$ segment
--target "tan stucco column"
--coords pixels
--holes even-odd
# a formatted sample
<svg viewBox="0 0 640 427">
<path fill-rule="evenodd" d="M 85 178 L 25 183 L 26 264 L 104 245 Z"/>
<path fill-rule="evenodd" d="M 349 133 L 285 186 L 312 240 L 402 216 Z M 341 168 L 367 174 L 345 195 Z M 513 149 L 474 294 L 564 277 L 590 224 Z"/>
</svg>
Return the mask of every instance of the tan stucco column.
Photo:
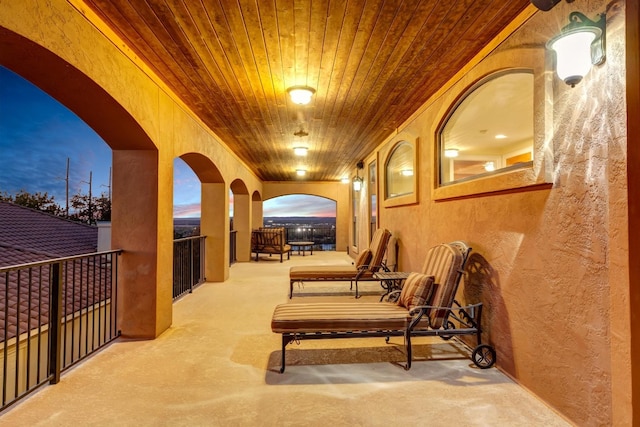
<svg viewBox="0 0 640 427">
<path fill-rule="evenodd" d="M 228 214 L 229 204 L 228 191 L 224 183 L 202 183 L 201 208 L 201 235 L 205 235 L 206 251 L 205 273 L 207 281 L 220 282 L 226 280 L 229 276 L 229 227 L 230 223 Z"/>
<path fill-rule="evenodd" d="M 264 222 L 263 221 L 263 202 L 257 193 L 254 193 L 251 204 L 252 206 L 251 222 L 250 226 L 252 230 L 263 226 Z"/>
<path fill-rule="evenodd" d="M 237 261 L 242 262 L 246 262 L 250 260 L 251 256 L 251 226 L 250 222 L 251 214 L 251 209 L 250 196 L 247 194 L 234 194 L 234 227 L 237 232 L 237 236 L 236 249 Z"/>
<path fill-rule="evenodd" d="M 172 285 L 172 245 L 171 222 L 167 225 L 166 211 L 161 214 L 158 182 L 166 175 L 171 175 L 171 170 L 159 171 L 158 151 L 148 150 L 113 150 L 113 175 L 112 244 L 113 248 L 126 248 L 121 256 L 118 274 L 118 323 L 124 337 L 135 338 L 154 338 L 171 325 Z M 158 262 L 160 253 L 163 261 Z"/>
</svg>

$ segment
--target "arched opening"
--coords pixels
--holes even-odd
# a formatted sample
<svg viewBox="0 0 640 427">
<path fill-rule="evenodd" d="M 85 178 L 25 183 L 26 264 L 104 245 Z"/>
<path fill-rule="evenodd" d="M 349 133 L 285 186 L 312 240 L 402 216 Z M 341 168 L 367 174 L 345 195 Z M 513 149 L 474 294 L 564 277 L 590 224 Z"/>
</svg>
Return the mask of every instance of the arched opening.
<svg viewBox="0 0 640 427">
<path fill-rule="evenodd" d="M 231 183 L 230 188 L 233 194 L 233 218 L 234 230 L 236 233 L 236 251 L 237 260 L 241 262 L 249 261 L 251 256 L 251 205 L 249 193 L 246 185 L 242 180 L 236 179 Z"/>
<path fill-rule="evenodd" d="M 118 322 L 124 336 L 144 338 L 152 338 L 171 325 L 171 299 L 157 297 L 168 293 L 170 283 L 157 278 L 171 275 L 170 263 L 158 262 L 158 247 L 167 247 L 166 253 L 170 255 L 171 235 L 161 224 L 158 190 L 159 165 L 157 148 L 141 126 L 113 97 L 89 77 L 61 58 L 39 45 L 5 28 L 0 28 L 0 64 L 28 80 L 73 112 L 98 134 L 112 148 L 112 215 L 111 246 L 125 250 L 120 260 L 118 306 Z"/>
<path fill-rule="evenodd" d="M 284 227 L 286 231 L 287 241 L 314 241 L 314 250 L 336 250 L 336 213 L 337 205 L 336 201 L 325 197 L 301 194 L 278 196 L 265 201 L 263 205 L 265 226 Z"/>
<path fill-rule="evenodd" d="M 206 248 L 205 273 L 207 281 L 221 282 L 227 279 L 229 273 L 228 264 L 228 239 L 229 219 L 227 207 L 229 203 L 224 180 L 220 172 L 213 162 L 202 154 L 194 153 L 187 153 L 179 156 L 193 171 L 201 182 L 201 208 L 200 231 L 201 235 L 206 236 L 205 244 Z"/>
</svg>

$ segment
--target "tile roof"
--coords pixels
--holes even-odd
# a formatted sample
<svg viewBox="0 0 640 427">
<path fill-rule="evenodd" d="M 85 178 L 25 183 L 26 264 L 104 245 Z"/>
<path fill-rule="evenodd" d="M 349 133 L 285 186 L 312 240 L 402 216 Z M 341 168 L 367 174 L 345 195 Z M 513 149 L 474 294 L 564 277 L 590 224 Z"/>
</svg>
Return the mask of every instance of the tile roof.
<svg viewBox="0 0 640 427">
<path fill-rule="evenodd" d="M 82 224 L 32 209 L 6 202 L 0 200 L 0 267 L 56 258 L 95 252 L 97 247 L 98 227 Z"/>
<path fill-rule="evenodd" d="M 0 268 L 25 264 L 52 259 L 96 252 L 98 231 L 96 227 L 74 222 L 42 212 L 6 202 L 0 201 Z M 49 310 L 49 285 L 50 263 L 40 267 L 7 270 L 0 275 L 0 342 L 3 342 L 31 329 L 48 324 Z M 111 255 L 102 255 L 88 258 L 76 259 L 64 263 L 61 273 L 63 280 L 63 298 L 62 305 L 65 316 L 90 307 L 111 297 Z"/>
</svg>

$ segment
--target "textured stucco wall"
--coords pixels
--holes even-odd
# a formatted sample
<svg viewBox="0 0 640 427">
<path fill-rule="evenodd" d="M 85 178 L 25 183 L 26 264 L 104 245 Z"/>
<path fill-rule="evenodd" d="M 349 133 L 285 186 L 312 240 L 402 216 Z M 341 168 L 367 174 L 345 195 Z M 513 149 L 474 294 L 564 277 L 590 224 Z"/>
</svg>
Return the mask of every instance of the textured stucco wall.
<svg viewBox="0 0 640 427">
<path fill-rule="evenodd" d="M 474 249 L 467 282 L 459 294 L 462 299 L 481 300 L 486 304 L 485 320 L 486 336 L 497 349 L 499 367 L 578 425 L 611 425 L 612 419 L 612 361 L 625 361 L 625 348 L 611 347 L 613 318 L 619 316 L 616 333 L 625 336 L 624 319 L 629 319 L 624 307 L 613 313 L 610 306 L 612 295 L 624 298 L 629 293 L 628 271 L 619 259 L 627 247 L 626 128 L 624 54 L 624 1 L 609 8 L 607 36 L 608 59 L 605 64 L 592 70 L 579 85 L 572 89 L 557 79 L 552 71 L 553 57 L 544 48 L 545 42 L 565 25 L 570 12 L 577 9 L 592 17 L 606 9 L 607 1 L 585 1 L 572 4 L 561 3 L 549 13 L 537 13 L 494 52 L 472 69 L 439 98 L 431 100 L 423 112 L 399 130 L 419 136 L 421 142 L 419 203 L 401 208 L 380 208 L 381 223 L 400 239 L 400 264 L 402 270 L 419 270 L 430 245 L 460 239 L 468 241 Z M 469 85 L 493 70 L 515 66 L 532 66 L 536 71 L 536 144 L 539 150 L 548 145 L 552 162 L 534 164 L 534 175 L 551 184 L 513 191 L 438 201 L 434 190 L 435 138 L 438 127 L 449 108 Z M 467 185 L 465 192 L 482 191 L 487 188 L 485 181 Z"/>
</svg>

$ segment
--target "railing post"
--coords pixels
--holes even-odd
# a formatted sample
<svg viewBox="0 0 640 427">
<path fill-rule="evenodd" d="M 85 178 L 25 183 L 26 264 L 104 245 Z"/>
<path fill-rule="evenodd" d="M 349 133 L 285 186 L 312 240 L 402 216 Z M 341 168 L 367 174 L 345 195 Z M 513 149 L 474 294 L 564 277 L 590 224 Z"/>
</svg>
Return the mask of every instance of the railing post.
<svg viewBox="0 0 640 427">
<path fill-rule="evenodd" d="M 194 284 L 194 248 L 193 239 L 189 239 L 189 249 L 190 253 L 189 262 L 189 293 L 192 293 Z"/>
<path fill-rule="evenodd" d="M 50 306 L 49 345 L 49 369 L 50 383 L 55 384 L 60 381 L 61 365 L 60 355 L 61 351 L 61 335 L 62 297 L 61 268 L 62 262 L 51 264 L 50 295 Z"/>
</svg>

